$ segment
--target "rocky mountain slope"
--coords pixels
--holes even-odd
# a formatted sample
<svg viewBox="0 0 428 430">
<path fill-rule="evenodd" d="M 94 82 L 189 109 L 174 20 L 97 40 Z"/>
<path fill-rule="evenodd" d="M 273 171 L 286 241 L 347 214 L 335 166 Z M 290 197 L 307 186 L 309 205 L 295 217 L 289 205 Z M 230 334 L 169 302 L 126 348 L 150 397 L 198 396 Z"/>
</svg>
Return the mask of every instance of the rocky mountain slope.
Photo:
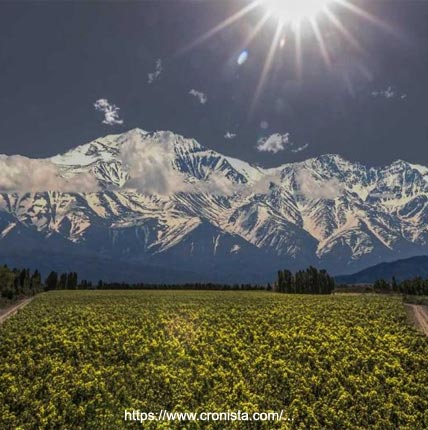
<svg viewBox="0 0 428 430">
<path fill-rule="evenodd" d="M 45 270 L 51 267 L 81 271 L 82 276 L 115 280 L 180 281 L 189 280 L 243 282 L 260 282 L 272 280 L 278 267 L 296 269 L 311 264 L 324 267 L 336 274 L 352 273 L 378 263 L 428 253 L 428 168 L 400 161 L 382 168 L 370 168 L 346 161 L 337 155 L 326 155 L 271 169 L 263 169 L 204 148 L 197 142 L 169 132 L 149 133 L 136 129 L 122 134 L 106 136 L 49 159 L 33 160 L 17 156 L 0 156 L 0 260 L 10 264 L 34 266 L 36 261 Z"/>
</svg>

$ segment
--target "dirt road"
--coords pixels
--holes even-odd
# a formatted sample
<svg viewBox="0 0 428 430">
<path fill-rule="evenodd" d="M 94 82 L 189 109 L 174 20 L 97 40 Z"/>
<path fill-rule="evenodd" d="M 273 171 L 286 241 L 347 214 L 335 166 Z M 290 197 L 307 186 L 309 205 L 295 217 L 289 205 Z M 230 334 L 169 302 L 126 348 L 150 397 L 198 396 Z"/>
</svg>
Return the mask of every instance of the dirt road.
<svg viewBox="0 0 428 430">
<path fill-rule="evenodd" d="M 28 298 L 5 310 L 7 311 L 2 314 L 0 314 L 0 324 L 2 324 L 5 320 L 14 315 L 17 311 L 25 306 L 33 300 L 33 298 Z"/>
<path fill-rule="evenodd" d="M 420 305 L 410 304 L 405 305 L 407 306 L 411 313 L 412 317 L 412 318 L 417 326 L 423 331 L 426 336 L 428 336 L 428 312 L 427 307 Z"/>
</svg>

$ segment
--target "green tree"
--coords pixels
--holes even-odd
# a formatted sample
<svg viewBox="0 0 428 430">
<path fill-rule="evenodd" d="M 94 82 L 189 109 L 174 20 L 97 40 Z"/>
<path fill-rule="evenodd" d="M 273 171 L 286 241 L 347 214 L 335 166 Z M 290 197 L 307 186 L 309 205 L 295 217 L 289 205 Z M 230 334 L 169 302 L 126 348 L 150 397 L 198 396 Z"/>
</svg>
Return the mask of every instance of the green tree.
<svg viewBox="0 0 428 430">
<path fill-rule="evenodd" d="M 53 290 L 57 289 L 58 285 L 58 276 L 57 272 L 53 271 L 48 275 L 48 276 L 45 281 L 45 289 L 48 290 Z"/>
</svg>

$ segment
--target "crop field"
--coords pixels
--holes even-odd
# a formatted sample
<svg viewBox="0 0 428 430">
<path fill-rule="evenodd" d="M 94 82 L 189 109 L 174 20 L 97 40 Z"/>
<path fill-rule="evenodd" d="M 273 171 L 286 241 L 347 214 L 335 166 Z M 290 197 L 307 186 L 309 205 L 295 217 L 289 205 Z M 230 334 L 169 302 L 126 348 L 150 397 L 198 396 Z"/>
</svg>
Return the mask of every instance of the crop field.
<svg viewBox="0 0 428 430">
<path fill-rule="evenodd" d="M 126 429 L 267 429 L 419 430 L 428 428 L 428 340 L 407 322 L 406 312 L 399 298 L 375 296 L 303 296 L 256 292 L 139 291 L 135 292 L 103 291 L 42 293 L 30 304 L 0 326 L 0 429 L 65 429 L 115 430 Z M 124 409 L 141 411 L 218 412 L 237 410 L 252 412 L 281 411 L 292 421 L 258 422 L 147 421 L 143 424 L 124 420 Z"/>
</svg>

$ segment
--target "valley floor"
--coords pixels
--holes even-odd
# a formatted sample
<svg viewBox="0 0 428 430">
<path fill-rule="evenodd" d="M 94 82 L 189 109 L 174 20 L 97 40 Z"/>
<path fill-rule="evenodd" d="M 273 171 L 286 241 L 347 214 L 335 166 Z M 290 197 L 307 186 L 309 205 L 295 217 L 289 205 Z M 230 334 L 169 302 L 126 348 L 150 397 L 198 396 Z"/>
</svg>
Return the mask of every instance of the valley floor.
<svg viewBox="0 0 428 430">
<path fill-rule="evenodd" d="M 222 291 L 56 291 L 37 295 L 31 303 L 0 326 L 0 428 L 29 430 L 68 429 L 78 430 L 143 428 L 140 424 L 124 421 L 124 410 L 187 412 L 218 412 L 238 410 L 252 412 L 282 411 L 291 420 L 264 422 L 213 421 L 207 422 L 145 421 L 143 427 L 149 430 L 179 429 L 206 430 L 344 429 L 349 430 L 424 430 L 428 429 L 428 340 L 411 325 L 401 298 L 394 296 L 362 295 L 301 296 L 262 292 Z"/>
</svg>

